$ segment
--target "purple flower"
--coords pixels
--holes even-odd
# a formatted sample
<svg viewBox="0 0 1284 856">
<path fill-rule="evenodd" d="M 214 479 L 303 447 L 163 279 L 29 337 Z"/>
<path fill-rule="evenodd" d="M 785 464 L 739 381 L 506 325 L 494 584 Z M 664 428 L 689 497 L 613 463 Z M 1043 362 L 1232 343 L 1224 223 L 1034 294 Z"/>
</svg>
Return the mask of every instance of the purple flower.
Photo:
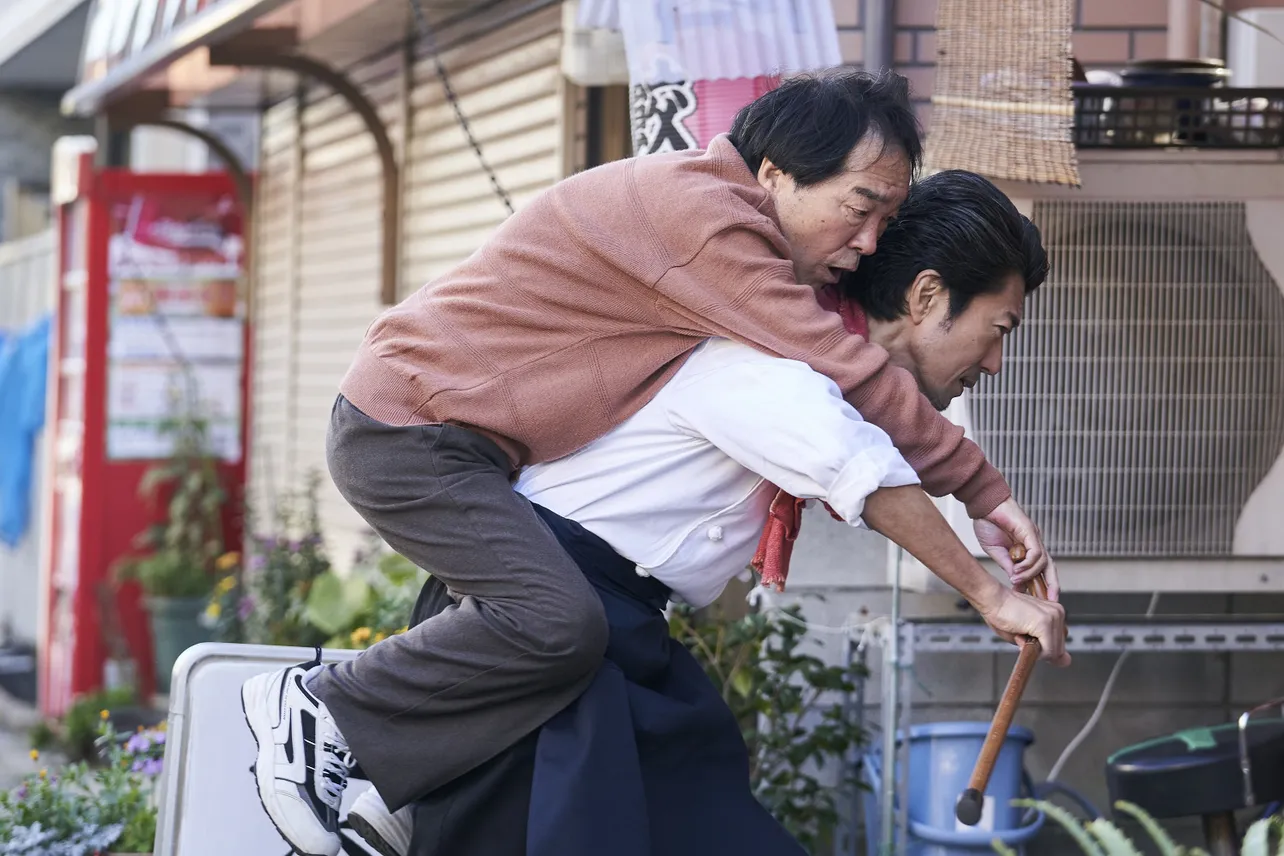
<svg viewBox="0 0 1284 856">
<path fill-rule="evenodd" d="M 162 760 L 157 758 L 150 758 L 143 762 L 143 767 L 142 771 L 145 775 L 152 776 L 158 775 L 162 769 Z"/>
<path fill-rule="evenodd" d="M 302 545 L 302 542 L 298 540 L 292 540 L 289 544 L 289 551 L 292 553 L 298 553 Z"/>
<path fill-rule="evenodd" d="M 15 796 L 18 801 L 22 801 L 25 800 L 29 793 L 28 788 L 24 783 L 15 791 Z"/>
<path fill-rule="evenodd" d="M 141 733 L 136 733 L 130 737 L 125 746 L 126 751 L 135 754 L 145 752 L 151 748 L 152 743 L 147 734 Z"/>
<path fill-rule="evenodd" d="M 156 731 L 151 734 L 154 745 L 159 746 L 164 746 L 166 742 L 166 732 L 162 731 Z"/>
<path fill-rule="evenodd" d="M 237 611 L 239 620 L 244 621 L 250 617 L 254 610 L 254 599 L 248 596 L 240 598 Z"/>
<path fill-rule="evenodd" d="M 131 772 L 137 773 L 142 771 L 144 762 L 140 759 L 134 761 L 130 768 Z"/>
<path fill-rule="evenodd" d="M 267 558 L 261 554 L 256 554 L 251 557 L 249 564 L 249 569 L 253 572 L 259 572 L 266 568 L 267 564 Z"/>
</svg>

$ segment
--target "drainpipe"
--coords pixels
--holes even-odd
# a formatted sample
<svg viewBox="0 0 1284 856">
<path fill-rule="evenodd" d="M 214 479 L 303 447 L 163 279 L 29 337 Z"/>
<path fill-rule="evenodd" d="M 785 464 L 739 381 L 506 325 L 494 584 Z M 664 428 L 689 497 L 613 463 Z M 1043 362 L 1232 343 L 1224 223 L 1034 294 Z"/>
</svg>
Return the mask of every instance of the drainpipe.
<svg viewBox="0 0 1284 856">
<path fill-rule="evenodd" d="M 895 16 L 895 0 L 865 0 L 863 12 L 864 34 L 864 70 L 876 73 L 883 70 L 892 68 L 894 62 Z"/>
<path fill-rule="evenodd" d="M 1223 47 L 1224 23 L 1224 15 L 1222 10 L 1206 3 L 1200 3 L 1199 16 L 1199 33 L 1198 37 L 1199 51 L 1198 57 L 1221 59 L 1225 58 Z"/>
<path fill-rule="evenodd" d="M 1200 55 L 1200 25 L 1202 17 L 1201 7 L 1205 5 L 1199 0 L 1168 0 L 1168 11 L 1167 52 L 1169 59 L 1191 59 Z"/>
</svg>

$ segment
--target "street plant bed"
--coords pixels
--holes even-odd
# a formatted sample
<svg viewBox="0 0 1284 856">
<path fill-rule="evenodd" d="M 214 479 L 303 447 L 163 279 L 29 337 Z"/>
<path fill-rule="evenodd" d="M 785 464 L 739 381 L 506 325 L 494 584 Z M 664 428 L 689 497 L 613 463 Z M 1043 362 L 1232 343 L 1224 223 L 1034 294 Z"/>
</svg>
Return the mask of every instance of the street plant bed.
<svg viewBox="0 0 1284 856">
<path fill-rule="evenodd" d="M 164 723 L 153 729 L 141 727 L 129 733 L 115 730 L 110 710 L 104 709 L 98 712 L 99 723 L 95 739 L 96 763 L 84 760 L 51 769 L 38 749 L 31 750 L 32 771 L 18 787 L 0 794 L 0 856 L 97 856 L 151 853 L 154 843 L 157 815 L 156 788 L 161 771 L 166 735 Z"/>
</svg>

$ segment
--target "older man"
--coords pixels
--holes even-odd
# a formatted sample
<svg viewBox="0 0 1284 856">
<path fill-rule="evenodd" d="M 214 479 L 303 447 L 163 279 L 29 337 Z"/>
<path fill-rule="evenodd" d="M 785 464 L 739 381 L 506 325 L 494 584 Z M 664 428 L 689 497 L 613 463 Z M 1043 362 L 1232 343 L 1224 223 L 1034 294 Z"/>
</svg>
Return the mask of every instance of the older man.
<svg viewBox="0 0 1284 856">
<path fill-rule="evenodd" d="M 612 631 L 604 665 L 586 692 L 534 734 L 466 776 L 428 795 L 419 805 L 413 844 L 410 808 L 391 815 L 373 790 L 361 796 L 349 815 L 355 829 L 386 856 L 595 856 L 797 854 L 798 846 L 752 797 L 744 743 L 725 703 L 684 650 L 667 642 L 664 602 L 672 598 L 699 607 L 710 603 L 753 556 L 778 487 L 799 498 L 821 499 L 851 525 L 866 524 L 904 545 L 965 596 L 992 625 L 1003 625 L 997 615 L 1023 600 L 987 574 L 956 539 L 887 435 L 844 401 L 836 384 L 801 362 L 775 357 L 729 339 L 713 337 L 700 345 L 673 379 L 637 414 L 572 456 L 524 469 L 517 484 L 599 592 Z M 981 377 L 1000 371 L 1003 338 L 1021 322 L 1024 300 L 1046 277 L 1047 263 L 1037 230 L 992 183 L 972 173 L 944 172 L 916 184 L 873 257 L 826 299 L 863 335 L 887 349 L 891 360 L 911 373 L 929 399 L 942 408 Z M 423 619 L 451 602 L 441 586 L 431 583 L 415 617 Z M 918 546 L 924 533 L 950 549 L 939 553 Z M 1043 603 L 1050 625 L 1059 627 L 1060 607 Z"/>
<path fill-rule="evenodd" d="M 803 362 L 835 383 L 841 395 L 890 437 L 931 493 L 957 495 L 975 518 L 998 527 L 981 533 L 998 548 L 1017 541 L 1028 550 L 1016 573 L 1056 578 L 1035 527 L 1013 500 L 1001 476 L 919 391 L 911 375 L 817 304 L 816 290 L 832 286 L 876 249 L 877 239 L 904 198 L 922 150 L 904 79 L 845 72 L 792 79 L 742 110 L 731 131 L 702 152 L 656 155 L 606 165 L 560 182 L 512 217 L 468 260 L 384 314 L 369 330 L 333 408 L 327 450 L 331 474 L 341 493 L 387 543 L 445 584 L 457 600 L 448 610 L 340 665 L 304 664 L 250 680 L 241 691 L 247 722 L 257 743 L 256 784 L 267 815 L 298 853 L 331 856 L 338 851 L 337 810 L 354 756 L 394 809 L 475 767 L 508 746 L 512 733 L 528 733 L 582 694 L 597 673 L 608 638 L 607 618 L 594 588 L 529 502 L 510 490 L 513 471 L 573 454 L 629 419 L 658 394 L 709 336 L 725 338 L 766 354 Z M 991 617 L 999 631 L 1038 634 L 1052 657 L 1061 649 L 1044 610 L 1017 598 Z M 948 555 L 953 533 L 939 529 L 912 532 L 914 552 Z"/>
</svg>

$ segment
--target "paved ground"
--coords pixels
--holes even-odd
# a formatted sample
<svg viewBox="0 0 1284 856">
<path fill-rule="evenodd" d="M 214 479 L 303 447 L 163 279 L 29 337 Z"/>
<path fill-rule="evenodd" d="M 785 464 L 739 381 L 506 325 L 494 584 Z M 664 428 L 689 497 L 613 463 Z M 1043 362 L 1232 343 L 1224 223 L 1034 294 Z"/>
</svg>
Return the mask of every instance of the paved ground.
<svg viewBox="0 0 1284 856">
<path fill-rule="evenodd" d="M 29 756 L 29 743 L 25 732 L 16 732 L 8 728 L 0 730 L 0 791 L 13 787 L 27 774 L 31 772 L 33 766 Z"/>
<path fill-rule="evenodd" d="M 26 705 L 16 701 L 0 691 L 0 789 L 11 788 L 34 768 L 30 756 L 29 730 L 38 720 L 36 712 Z"/>
</svg>

